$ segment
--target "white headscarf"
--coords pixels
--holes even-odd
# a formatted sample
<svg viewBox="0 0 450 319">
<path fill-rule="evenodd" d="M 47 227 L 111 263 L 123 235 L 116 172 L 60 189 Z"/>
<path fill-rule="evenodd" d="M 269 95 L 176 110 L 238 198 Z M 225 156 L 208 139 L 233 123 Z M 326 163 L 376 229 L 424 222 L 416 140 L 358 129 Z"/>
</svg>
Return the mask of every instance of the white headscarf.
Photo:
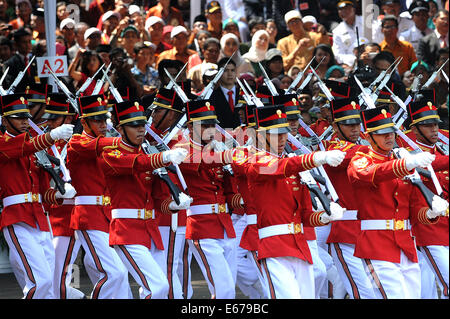
<svg viewBox="0 0 450 319">
<path fill-rule="evenodd" d="M 267 31 L 263 30 L 257 30 L 259 31 L 255 32 L 252 38 L 252 43 L 250 48 L 249 51 L 242 56 L 243 58 L 255 63 L 259 62 L 265 59 L 265 55 L 267 51 L 269 43 L 267 40 L 267 47 L 265 50 L 257 48 L 256 46 L 256 42 L 258 41 L 260 37 L 264 35 L 265 36 L 266 36 L 268 40 L 270 37 Z"/>
<path fill-rule="evenodd" d="M 238 47 L 236 52 L 233 57 L 233 61 L 237 64 L 235 65 L 238 66 L 242 63 L 242 59 L 239 50 L 239 43 L 240 45 L 239 39 L 235 34 L 231 33 L 226 33 L 221 37 L 220 42 L 221 48 L 221 52 L 219 58 L 228 57 L 224 54 L 224 50 L 225 44 L 227 41 L 227 40 L 232 39 L 236 42 Z"/>
</svg>

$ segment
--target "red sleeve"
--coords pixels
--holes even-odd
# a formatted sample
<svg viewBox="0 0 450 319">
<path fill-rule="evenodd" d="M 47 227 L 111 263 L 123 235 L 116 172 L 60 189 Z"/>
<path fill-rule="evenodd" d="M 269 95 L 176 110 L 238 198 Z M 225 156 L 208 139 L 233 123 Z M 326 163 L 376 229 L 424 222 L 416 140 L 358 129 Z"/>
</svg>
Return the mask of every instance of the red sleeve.
<svg viewBox="0 0 450 319">
<path fill-rule="evenodd" d="M 23 133 L 17 136 L 13 137 L 5 134 L 0 137 L 0 154 L 4 157 L 8 159 L 14 158 L 18 158 L 30 155 L 41 150 L 44 150 L 50 147 L 54 142 L 50 137 L 48 133 L 40 135 L 30 139 L 28 133 Z"/>
</svg>

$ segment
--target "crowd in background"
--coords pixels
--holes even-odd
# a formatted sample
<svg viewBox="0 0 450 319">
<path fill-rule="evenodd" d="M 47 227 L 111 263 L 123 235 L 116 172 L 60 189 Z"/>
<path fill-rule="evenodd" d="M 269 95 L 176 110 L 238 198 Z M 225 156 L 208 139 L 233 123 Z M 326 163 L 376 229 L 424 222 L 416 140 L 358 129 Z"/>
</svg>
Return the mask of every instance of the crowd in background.
<svg viewBox="0 0 450 319">
<path fill-rule="evenodd" d="M 387 69 L 399 55 L 403 57 L 393 78 L 407 90 L 411 87 L 414 77 L 422 73 L 422 83 L 448 59 L 448 0 L 376 0 L 375 15 L 371 21 L 371 42 L 363 33 L 361 0 L 322 0 L 318 1 L 290 0 L 235 0 L 201 1 L 202 14 L 191 18 L 190 0 L 90 0 L 56 2 L 56 55 L 68 55 L 68 76 L 64 80 L 70 89 L 76 90 L 103 65 L 108 66 L 111 61 L 112 81 L 122 94 L 140 97 L 154 94 L 164 82 L 161 75 L 167 60 L 178 60 L 187 65 L 187 78 L 191 80 L 192 94 L 200 94 L 208 82 L 217 72 L 219 60 L 230 56 L 235 63 L 235 75 L 256 87 L 263 82 L 262 65 L 277 89 L 286 89 L 313 57 L 312 64 L 319 78 L 348 81 L 349 75 L 358 72 L 377 72 Z M 0 74 L 9 66 L 9 71 L 2 86 L 7 88 L 19 71 L 17 56 L 27 59 L 32 55 L 41 56 L 46 55 L 44 4 L 43 0 L 0 0 Z M 318 80 L 315 76 L 302 93 L 301 108 L 304 121 L 311 124 L 323 116 L 320 107 L 324 104 L 319 97 Z M 448 129 L 448 84 L 439 74 L 432 86 L 436 89 L 442 128 Z M 90 94 L 95 85 L 94 81 L 83 94 Z M 448 76 L 448 64 L 443 68 Z M 232 96 L 235 104 L 238 97 Z M 36 76 L 35 81 L 43 81 Z"/>
</svg>

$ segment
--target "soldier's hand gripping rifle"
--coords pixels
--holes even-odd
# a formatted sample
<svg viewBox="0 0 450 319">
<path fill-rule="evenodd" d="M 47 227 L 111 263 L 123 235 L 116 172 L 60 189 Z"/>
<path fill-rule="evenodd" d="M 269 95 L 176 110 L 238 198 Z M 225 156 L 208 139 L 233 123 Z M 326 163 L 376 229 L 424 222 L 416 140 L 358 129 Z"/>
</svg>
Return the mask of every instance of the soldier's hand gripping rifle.
<svg viewBox="0 0 450 319">
<path fill-rule="evenodd" d="M 28 63 L 24 70 L 19 72 L 17 76 L 12 83 L 7 91 L 7 94 L 12 94 L 14 93 L 16 88 L 19 84 L 23 78 L 26 73 L 28 69 L 31 65 L 35 58 L 35 56 L 33 56 Z"/>
<path fill-rule="evenodd" d="M 56 188 L 58 189 L 61 194 L 65 194 L 65 182 L 61 177 L 58 172 L 53 166 L 49 158 L 49 155 L 43 150 L 40 151 L 35 153 L 35 155 L 37 159 L 38 166 L 41 166 L 51 177 L 55 183 Z"/>
</svg>

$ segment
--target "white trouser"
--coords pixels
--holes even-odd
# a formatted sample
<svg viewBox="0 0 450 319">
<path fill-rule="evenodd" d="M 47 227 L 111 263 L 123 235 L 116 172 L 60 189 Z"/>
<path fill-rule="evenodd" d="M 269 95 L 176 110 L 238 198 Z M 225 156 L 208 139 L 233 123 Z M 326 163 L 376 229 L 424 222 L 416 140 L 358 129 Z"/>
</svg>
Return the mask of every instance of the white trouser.
<svg viewBox="0 0 450 319">
<path fill-rule="evenodd" d="M 265 280 L 266 280 L 267 295 L 272 299 L 315 299 L 314 274 L 313 265 L 299 258 L 289 256 L 287 257 L 282 257 L 266 258 L 261 260 Z"/>
<path fill-rule="evenodd" d="M 363 262 L 360 258 L 354 256 L 355 245 L 344 243 L 330 243 L 331 250 L 331 254 L 340 277 L 350 298 L 355 299 L 375 299 L 375 293 L 372 285 L 366 272 Z"/>
<path fill-rule="evenodd" d="M 433 271 L 429 265 L 427 259 L 422 251 L 421 251 L 419 246 L 419 248 L 417 251 L 419 265 L 421 272 L 421 299 L 439 299 L 438 294 L 435 275 Z"/>
<path fill-rule="evenodd" d="M 169 284 L 169 290 L 168 299 L 189 299 L 192 295 L 191 275 L 190 264 L 192 258 L 192 254 L 186 245 L 185 234 L 186 226 L 178 226 L 175 234 L 173 233 L 170 226 L 159 226 L 159 230 L 161 235 L 164 246 L 164 254 L 163 265 L 160 265 L 161 269 L 167 269 L 167 277 Z"/>
<path fill-rule="evenodd" d="M 232 214 L 232 218 L 233 224 L 236 234 L 237 275 L 236 280 L 236 284 L 243 293 L 251 299 L 261 299 L 265 295 L 258 273 L 255 269 L 256 264 L 252 259 L 251 253 L 239 246 L 242 236 L 242 234 L 247 225 L 247 219 L 246 215 L 242 215 Z"/>
<path fill-rule="evenodd" d="M 146 247 L 142 245 L 116 245 L 114 248 L 124 264 L 137 283 L 140 285 L 139 292 L 140 299 L 167 299 L 169 288 L 166 273 L 159 265 L 165 258 L 164 251 L 156 248 L 154 243 L 152 240 L 151 248 L 150 250 Z"/>
<path fill-rule="evenodd" d="M 386 299 L 420 299 L 421 289 L 420 264 L 410 261 L 401 250 L 400 261 L 401 262 L 397 263 L 381 260 L 367 259 L 364 260 L 366 270 L 370 275 L 370 279 L 375 288 L 376 297 Z"/>
<path fill-rule="evenodd" d="M 309 247 L 313 262 L 314 275 L 315 285 L 315 298 L 320 300 L 320 294 L 327 282 L 327 270 L 325 265 L 319 255 L 319 249 L 316 240 L 307 240 L 308 245 Z"/>
<path fill-rule="evenodd" d="M 449 299 L 449 246 L 433 245 L 428 246 L 424 246 L 420 248 L 429 265 L 433 271 L 436 277 L 436 279 L 441 291 L 441 299 Z"/>
<path fill-rule="evenodd" d="M 84 293 L 77 289 L 71 286 L 73 265 L 78 254 L 81 244 L 74 236 L 57 236 L 53 238 L 53 244 L 55 251 L 55 266 L 53 287 L 54 289 L 54 295 L 56 299 L 80 299 L 84 297 Z"/>
<path fill-rule="evenodd" d="M 212 298 L 223 299 L 235 299 L 235 286 L 237 269 L 236 262 L 236 251 L 235 238 L 228 238 L 224 231 L 224 239 L 208 239 L 188 240 L 189 245 L 207 283 Z"/>
<path fill-rule="evenodd" d="M 85 257 L 85 267 L 94 286 L 90 299 L 128 299 L 132 297 L 130 287 L 128 281 L 128 272 L 114 249 L 109 246 L 109 234 L 98 230 L 75 230 L 75 238 L 80 241 L 86 254 Z"/>
<path fill-rule="evenodd" d="M 11 266 L 24 295 L 24 299 L 53 299 L 53 276 L 55 255 L 50 233 L 42 231 L 38 228 L 34 228 L 22 222 L 20 222 L 3 228 L 3 233 L 9 248 L 9 258 Z"/>
</svg>

